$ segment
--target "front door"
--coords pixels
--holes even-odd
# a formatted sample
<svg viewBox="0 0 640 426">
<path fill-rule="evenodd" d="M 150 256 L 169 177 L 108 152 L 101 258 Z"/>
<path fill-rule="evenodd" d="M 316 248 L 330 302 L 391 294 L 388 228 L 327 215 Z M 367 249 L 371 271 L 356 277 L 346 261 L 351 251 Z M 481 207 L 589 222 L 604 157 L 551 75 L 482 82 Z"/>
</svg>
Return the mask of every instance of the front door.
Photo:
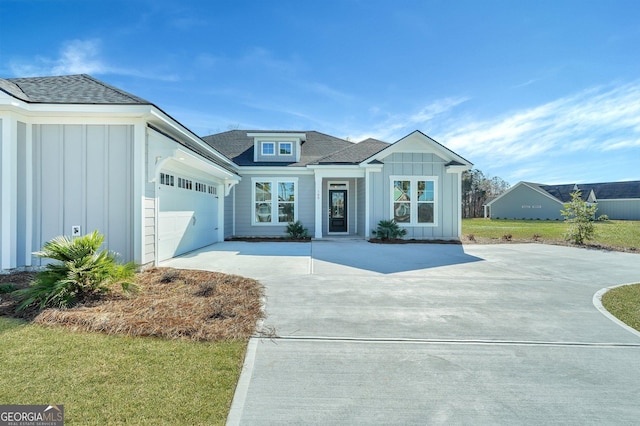
<svg viewBox="0 0 640 426">
<path fill-rule="evenodd" d="M 339 190 L 329 190 L 329 233 L 346 233 L 348 220 L 347 215 L 347 190 Z"/>
</svg>

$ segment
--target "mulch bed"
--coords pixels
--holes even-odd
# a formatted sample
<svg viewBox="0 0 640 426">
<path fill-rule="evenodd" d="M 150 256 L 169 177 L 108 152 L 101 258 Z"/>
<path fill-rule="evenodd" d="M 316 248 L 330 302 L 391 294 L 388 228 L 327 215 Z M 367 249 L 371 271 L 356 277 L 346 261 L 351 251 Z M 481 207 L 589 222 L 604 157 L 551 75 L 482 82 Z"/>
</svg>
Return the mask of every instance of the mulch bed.
<svg viewBox="0 0 640 426">
<path fill-rule="evenodd" d="M 371 243 L 380 244 L 449 244 L 458 245 L 463 244 L 458 240 L 450 240 L 432 239 L 428 240 L 408 239 L 409 240 L 401 239 L 391 239 L 385 240 L 374 238 L 367 240 Z"/>
<path fill-rule="evenodd" d="M 227 241 L 232 241 L 255 242 L 311 242 L 311 237 L 292 239 L 294 238 L 282 237 L 232 237 L 224 240 Z"/>
<path fill-rule="evenodd" d="M 137 282 L 140 287 L 139 293 L 131 297 L 114 292 L 98 300 L 68 309 L 48 309 L 38 312 L 15 313 L 17 302 L 8 294 L 0 295 L 0 315 L 4 315 L 28 319 L 39 324 L 62 326 L 75 330 L 132 336 L 151 336 L 172 339 L 183 339 L 203 341 L 234 339 L 246 339 L 255 333 L 257 323 L 264 315 L 262 309 L 263 288 L 256 280 L 214 272 L 165 268 L 153 268 L 137 275 Z M 9 275 L 0 275 L 0 282 L 12 282 L 19 288 L 26 287 L 33 277 L 34 273 L 18 273 Z"/>
</svg>

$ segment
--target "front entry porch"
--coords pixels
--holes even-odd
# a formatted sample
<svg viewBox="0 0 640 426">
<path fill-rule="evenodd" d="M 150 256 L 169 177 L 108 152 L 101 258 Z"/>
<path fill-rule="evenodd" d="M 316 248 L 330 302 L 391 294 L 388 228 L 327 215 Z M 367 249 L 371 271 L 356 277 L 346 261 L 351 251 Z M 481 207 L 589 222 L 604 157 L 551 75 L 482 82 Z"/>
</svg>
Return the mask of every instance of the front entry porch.
<svg viewBox="0 0 640 426">
<path fill-rule="evenodd" d="M 319 239 L 335 237 L 352 237 L 365 238 L 365 176 L 316 176 L 315 219 L 315 226 L 314 239 Z"/>
</svg>

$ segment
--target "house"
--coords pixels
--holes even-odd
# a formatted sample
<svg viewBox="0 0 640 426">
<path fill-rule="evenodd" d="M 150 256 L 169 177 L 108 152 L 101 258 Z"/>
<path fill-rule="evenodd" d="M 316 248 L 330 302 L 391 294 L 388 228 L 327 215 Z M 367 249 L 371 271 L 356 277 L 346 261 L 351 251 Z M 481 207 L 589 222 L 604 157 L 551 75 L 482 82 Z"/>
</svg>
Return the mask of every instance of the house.
<svg viewBox="0 0 640 426">
<path fill-rule="evenodd" d="M 407 231 L 406 239 L 459 239 L 461 232 L 461 174 L 472 167 L 471 163 L 419 131 L 414 132 L 392 144 L 373 139 L 355 143 L 314 131 L 287 131 L 233 130 L 202 138 L 213 148 L 235 163 L 242 180 L 232 188 L 225 213 L 225 237 L 240 236 L 280 236 L 284 234 L 287 223 L 300 220 L 315 239 L 342 235 L 369 238 L 380 220 L 393 219 Z"/>
<path fill-rule="evenodd" d="M 505 219 L 521 219 L 564 220 L 560 212 L 564 208 L 563 204 L 571 201 L 571 192 L 581 191 L 581 198 L 588 203 L 597 204 L 598 209 L 596 215 L 607 215 L 610 219 L 625 220 L 640 220 L 640 181 L 619 182 L 551 185 L 545 185 L 528 182 L 520 182 L 501 195 L 491 200 L 485 204 L 485 217 Z"/>
<path fill-rule="evenodd" d="M 0 79 L 0 270 L 41 266 L 43 261 L 31 254 L 57 235 L 81 235 L 97 229 L 106 236 L 105 247 L 138 264 L 152 264 L 234 236 L 283 236 L 288 222 L 300 220 L 316 239 L 336 235 L 368 237 L 381 219 L 393 219 L 408 230 L 407 239 L 458 239 L 461 234 L 461 173 L 471 168 L 471 163 L 417 130 L 392 144 L 372 139 L 356 143 L 313 131 L 232 131 L 200 138 L 153 103 L 86 75 L 65 76 Z"/>
<path fill-rule="evenodd" d="M 121 254 L 122 258 L 147 265 L 223 239 L 225 194 L 241 179 L 234 164 L 162 110 L 150 102 L 86 75 L 55 77 L 0 79 L 0 238 L 0 270 L 41 265 L 41 259 L 31 255 L 45 242 L 58 235 L 80 235 L 97 229 L 106 236 L 105 247 Z"/>
</svg>

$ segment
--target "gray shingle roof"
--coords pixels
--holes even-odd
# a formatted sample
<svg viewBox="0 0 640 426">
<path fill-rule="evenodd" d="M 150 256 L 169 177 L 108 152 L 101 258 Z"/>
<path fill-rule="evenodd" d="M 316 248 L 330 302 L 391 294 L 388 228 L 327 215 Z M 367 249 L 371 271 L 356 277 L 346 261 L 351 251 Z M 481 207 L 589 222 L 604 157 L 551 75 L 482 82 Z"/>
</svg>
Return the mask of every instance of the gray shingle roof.
<svg viewBox="0 0 640 426">
<path fill-rule="evenodd" d="M 569 202 L 571 198 L 570 194 L 575 191 L 576 186 L 581 192 L 581 199 L 586 201 L 592 189 L 597 200 L 616 199 L 640 199 L 640 181 L 627 181 L 623 182 L 616 182 L 576 184 L 545 185 L 526 182 L 528 185 L 537 187 L 553 196 L 563 202 Z"/>
<path fill-rule="evenodd" d="M 389 146 L 389 143 L 370 138 L 347 147 L 341 150 L 322 158 L 316 162 L 318 164 L 358 164 L 381 151 Z"/>
<path fill-rule="evenodd" d="M 116 88 L 85 74 L 78 75 L 20 78 L 0 79 L 0 89 L 13 96 L 26 102 L 33 103 L 68 104 L 116 104 L 120 105 L 139 104 L 150 104 L 152 103 L 120 89 Z"/>
<path fill-rule="evenodd" d="M 85 74 L 74 75 L 39 77 L 0 79 L 0 90 L 16 98 L 29 103 L 58 104 L 114 105 L 149 105 L 161 109 L 150 102 Z M 175 138 L 150 123 L 150 127 L 172 139 L 183 146 L 231 172 L 236 174 L 236 170 L 222 159 L 200 145 L 187 138 L 183 140 Z M 183 126 L 195 139 L 199 137 Z"/>
<path fill-rule="evenodd" d="M 232 130 L 226 132 L 202 137 L 204 141 L 212 147 L 240 166 L 283 166 L 300 167 L 316 163 L 320 160 L 336 152 L 357 145 L 351 142 L 315 131 L 282 131 L 248 130 Z M 254 162 L 254 138 L 246 135 L 250 133 L 272 133 L 276 134 L 289 133 L 306 133 L 306 140 L 302 143 L 300 161 L 291 163 L 275 162 Z"/>
</svg>

